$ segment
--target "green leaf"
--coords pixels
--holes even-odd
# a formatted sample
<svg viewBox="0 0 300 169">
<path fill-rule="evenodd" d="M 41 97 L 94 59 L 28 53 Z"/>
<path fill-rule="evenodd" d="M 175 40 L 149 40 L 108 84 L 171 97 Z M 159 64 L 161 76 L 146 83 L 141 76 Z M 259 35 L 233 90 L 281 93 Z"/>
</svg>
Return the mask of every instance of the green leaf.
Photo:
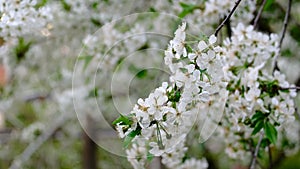
<svg viewBox="0 0 300 169">
<path fill-rule="evenodd" d="M 277 138 L 277 131 L 275 127 L 268 121 L 264 124 L 264 126 L 265 134 L 267 138 L 268 138 L 271 143 L 276 144 Z"/>
<path fill-rule="evenodd" d="M 242 69 L 243 69 L 243 66 L 233 66 L 228 69 L 233 72 L 233 74 L 237 76 Z"/>
<path fill-rule="evenodd" d="M 144 44 L 137 49 L 137 51 L 142 50 L 148 49 L 149 47 L 148 43 L 146 43 Z"/>
<path fill-rule="evenodd" d="M 293 26 L 290 30 L 290 34 L 294 40 L 296 40 L 300 46 L 300 31 L 299 26 Z"/>
<path fill-rule="evenodd" d="M 141 79 L 146 77 L 148 73 L 149 72 L 145 69 L 140 71 L 136 74 L 137 77 Z"/>
<path fill-rule="evenodd" d="M 264 5 L 264 10 L 267 11 L 271 9 L 271 7 L 275 0 L 267 0 L 265 6 Z"/>
<path fill-rule="evenodd" d="M 252 125 L 256 126 L 256 124 L 260 121 L 265 121 L 263 120 L 267 117 L 266 116 L 263 112 L 259 111 L 255 111 L 257 112 L 252 116 L 251 121 Z"/>
<path fill-rule="evenodd" d="M 14 51 L 18 62 L 19 62 L 24 59 L 26 54 L 29 50 L 31 46 L 32 42 L 25 42 L 24 38 L 19 38 L 18 40 L 18 44 L 15 48 Z"/>
<path fill-rule="evenodd" d="M 148 71 L 145 69 L 144 69 L 137 67 L 133 64 L 131 64 L 128 68 L 128 69 L 131 73 L 135 74 L 137 78 L 141 79 L 146 77 L 148 75 Z"/>
<path fill-rule="evenodd" d="M 265 138 L 263 138 L 261 142 L 261 147 L 264 148 L 266 148 L 269 144 L 270 146 L 270 142 L 269 139 Z"/>
<path fill-rule="evenodd" d="M 186 45 L 186 48 L 188 53 L 192 53 L 193 51 L 192 47 L 190 45 Z"/>
<path fill-rule="evenodd" d="M 138 126 L 136 130 L 130 132 L 125 138 L 123 144 L 124 148 L 128 148 L 128 147 L 131 143 L 135 136 L 139 135 L 141 132 L 141 127 Z"/>
<path fill-rule="evenodd" d="M 120 123 L 124 125 L 131 125 L 133 123 L 131 119 L 130 118 L 126 116 L 120 115 L 121 116 L 112 122 L 113 125 L 118 125 L 116 124 Z"/>
<path fill-rule="evenodd" d="M 279 92 L 280 88 L 279 84 L 277 80 L 272 80 L 274 81 L 260 81 L 260 83 L 259 87 L 264 95 L 265 94 L 266 94 L 270 96 L 271 97 L 273 97 L 279 95 Z"/>
<path fill-rule="evenodd" d="M 180 1 L 180 5 L 183 9 L 183 10 L 178 16 L 179 18 L 183 18 L 184 17 L 188 14 L 193 12 L 194 10 L 194 8 L 195 10 L 197 6 L 192 4 L 188 4 L 181 2 Z"/>
<path fill-rule="evenodd" d="M 35 7 L 37 9 L 42 7 L 46 5 L 47 1 L 48 0 L 42 0 L 36 4 Z"/>
<path fill-rule="evenodd" d="M 91 22 L 96 26 L 101 27 L 103 24 L 98 20 L 94 18 L 91 18 Z"/>
<path fill-rule="evenodd" d="M 149 10 L 149 12 L 157 12 L 155 8 L 154 7 L 150 7 Z"/>
<path fill-rule="evenodd" d="M 91 90 L 88 95 L 88 98 L 98 97 L 98 90 L 99 89 L 95 88 Z"/>
<path fill-rule="evenodd" d="M 253 131 L 251 135 L 255 135 L 256 134 L 260 131 L 262 130 L 260 129 L 262 129 L 264 125 L 264 121 L 258 121 L 255 126 Z"/>
<path fill-rule="evenodd" d="M 65 11 L 66 10 L 68 12 L 72 11 L 71 10 L 71 5 L 68 4 L 68 2 L 67 4 L 65 0 L 61 0 L 62 5 Z"/>
<path fill-rule="evenodd" d="M 91 5 L 94 10 L 97 10 L 99 3 L 100 2 L 93 2 L 92 5 Z"/>
<path fill-rule="evenodd" d="M 281 56 L 288 57 L 292 57 L 293 55 L 292 51 L 289 49 L 285 49 L 283 50 L 282 50 L 281 54 L 283 55 Z M 300 35 L 300 34 L 298 35 L 299 37 Z M 300 40 L 299 41 L 300 43 Z"/>
<path fill-rule="evenodd" d="M 85 62 L 84 65 L 84 69 L 83 67 L 84 71 L 92 60 L 93 58 L 94 57 L 89 55 L 87 56 L 79 56 L 78 58 L 79 60 L 83 60 Z"/>
<path fill-rule="evenodd" d="M 147 161 L 151 162 L 154 157 L 154 155 L 149 152 L 147 154 Z"/>
<path fill-rule="evenodd" d="M 177 90 L 173 89 L 172 91 L 168 92 L 167 91 L 168 100 L 172 102 L 178 102 L 180 100 L 181 94 L 181 90 Z"/>
<path fill-rule="evenodd" d="M 251 119 L 248 117 L 246 117 L 244 121 L 244 124 L 247 125 L 251 125 Z"/>
</svg>

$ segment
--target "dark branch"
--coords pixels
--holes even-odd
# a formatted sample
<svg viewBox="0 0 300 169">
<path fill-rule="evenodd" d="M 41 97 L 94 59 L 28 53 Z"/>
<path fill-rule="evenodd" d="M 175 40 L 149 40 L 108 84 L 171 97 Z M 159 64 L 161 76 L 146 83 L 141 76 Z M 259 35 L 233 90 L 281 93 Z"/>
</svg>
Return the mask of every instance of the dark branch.
<svg viewBox="0 0 300 169">
<path fill-rule="evenodd" d="M 272 169 L 272 162 L 273 164 L 272 159 L 272 154 L 271 150 L 270 145 L 268 145 L 268 149 L 269 161 L 269 169 Z"/>
<path fill-rule="evenodd" d="M 231 23 L 229 19 L 225 24 L 226 24 L 228 37 L 231 38 L 232 34 Z"/>
<path fill-rule="evenodd" d="M 235 3 L 235 6 L 233 8 L 223 21 L 218 27 L 215 32 L 214 34 L 216 37 L 218 33 L 229 19 L 230 19 L 232 15 L 235 11 L 239 4 L 240 4 L 241 0 L 237 0 Z"/>
<path fill-rule="evenodd" d="M 283 26 L 283 28 L 279 44 L 279 48 L 281 51 L 282 42 L 283 44 L 283 39 L 284 39 L 287 28 L 288 22 L 290 17 L 291 9 L 292 0 L 289 0 L 288 3 L 288 7 L 286 12 L 285 15 Z M 273 72 L 276 70 L 279 70 L 277 59 L 278 55 L 275 59 L 274 67 Z"/>
<path fill-rule="evenodd" d="M 86 118 L 87 122 L 87 127 L 86 131 L 83 131 L 83 143 L 84 141 L 83 148 L 83 169 L 96 169 L 97 167 L 97 153 L 96 155 L 97 150 L 97 146 L 95 142 L 90 138 L 90 134 L 91 135 L 95 134 L 91 132 L 93 125 L 92 127 L 93 121 L 92 119 L 88 114 Z"/>
<path fill-rule="evenodd" d="M 300 90 L 300 87 L 299 86 L 296 86 L 292 87 L 282 87 L 279 89 L 283 90 L 287 90 L 291 89 L 294 90 L 292 89 L 299 90 Z"/>
<path fill-rule="evenodd" d="M 285 32 L 286 32 L 289 19 L 290 14 L 291 12 L 291 8 L 292 0 L 289 0 L 288 3 L 288 7 L 285 15 L 283 28 L 281 38 L 279 44 L 279 48 L 281 48 L 283 40 L 285 36 Z"/>
<path fill-rule="evenodd" d="M 27 98 L 25 98 L 25 102 L 41 101 L 43 101 L 49 98 L 50 98 L 50 93 L 46 94 L 39 94 L 31 96 Z"/>
<path fill-rule="evenodd" d="M 256 26 L 257 28 L 258 21 L 262 13 L 264 7 L 267 1 L 268 0 L 263 0 L 263 1 L 256 16 L 254 22 L 253 26 L 255 30 Z"/>
<path fill-rule="evenodd" d="M 252 157 L 251 163 L 249 168 L 251 169 L 255 169 L 256 164 L 257 160 L 257 157 L 261 143 L 264 135 L 264 132 L 261 132 L 260 135 L 259 140 L 256 147 L 255 151 Z"/>
</svg>

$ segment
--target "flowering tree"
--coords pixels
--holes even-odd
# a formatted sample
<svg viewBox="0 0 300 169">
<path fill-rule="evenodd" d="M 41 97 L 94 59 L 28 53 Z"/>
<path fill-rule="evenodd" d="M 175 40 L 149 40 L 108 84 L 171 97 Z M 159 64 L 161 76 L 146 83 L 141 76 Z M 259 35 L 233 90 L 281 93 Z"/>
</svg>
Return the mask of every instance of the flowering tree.
<svg viewBox="0 0 300 169">
<path fill-rule="evenodd" d="M 199 160 L 192 158 L 184 159 L 189 146 L 184 144 L 188 134 L 194 135 L 193 139 L 198 137 L 206 140 L 212 134 L 211 130 L 218 130 L 217 137 L 225 139 L 226 153 L 232 158 L 251 159 L 250 168 L 255 168 L 259 151 L 266 148 L 270 151 L 270 146 L 282 145 L 277 138 L 288 140 L 287 136 L 283 134 L 289 123 L 295 119 L 294 115 L 295 111 L 293 99 L 296 95 L 296 88 L 288 83 L 278 69 L 276 60 L 279 54 L 280 48 L 285 31 L 283 32 L 280 43 L 276 34 L 268 35 L 255 31 L 253 26 L 245 26 L 240 22 L 230 33 L 230 37 L 225 39 L 222 46 L 215 46 L 216 36 L 223 25 L 229 22 L 230 17 L 241 1 L 237 1 L 232 10 L 210 38 L 192 42 L 197 46 L 192 46 L 186 38 L 186 23 L 182 24 L 175 32 L 175 37 L 171 40 L 165 53 L 164 61 L 171 71 L 170 84 L 165 82 L 145 99 L 139 99 L 133 109 L 128 115 L 122 116 L 114 122 L 120 137 L 124 138 L 125 148 L 132 142 L 132 147 L 127 150 L 128 159 L 135 168 L 143 168 L 150 155 L 162 156 L 162 163 L 169 168 L 207 168 L 208 164 L 205 159 Z M 201 118 L 208 117 L 201 129 Z M 224 112 L 224 116 L 222 120 L 218 117 Z M 189 133 L 191 129 L 198 131 Z M 183 4 L 184 9 L 189 8 Z M 210 6 L 209 1 L 205 5 Z M 192 8 L 196 6 L 188 6 Z"/>
<path fill-rule="evenodd" d="M 256 0 L 212 0 L 184 1 L 180 0 L 158 1 L 130 1 L 121 3 L 117 0 L 61 0 L 57 1 L 37 0 L 20 0 L 0 1 L 0 106 L 0 168 L 81 168 L 81 151 L 85 152 L 83 164 L 84 168 L 96 168 L 96 164 L 104 168 L 130 168 L 129 164 L 121 157 L 125 155 L 133 168 L 158 168 L 152 165 L 158 160 L 167 168 L 231 168 L 238 165 L 254 168 L 273 168 L 283 156 L 292 155 L 299 151 L 299 135 L 300 125 L 297 110 L 299 78 L 299 41 L 298 7 L 300 3 L 295 0 L 292 8 L 292 1 Z M 95 159 L 95 144 L 120 157 L 110 155 L 102 150 L 99 159 Z M 85 130 L 83 136 L 81 126 Z M 82 137 L 85 143 L 81 143 Z"/>
</svg>

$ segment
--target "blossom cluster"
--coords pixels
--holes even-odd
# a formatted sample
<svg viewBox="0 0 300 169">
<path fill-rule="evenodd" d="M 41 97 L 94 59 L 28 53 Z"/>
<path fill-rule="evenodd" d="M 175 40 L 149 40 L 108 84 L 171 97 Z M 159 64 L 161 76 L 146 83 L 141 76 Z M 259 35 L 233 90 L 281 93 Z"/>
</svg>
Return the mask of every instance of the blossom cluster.
<svg viewBox="0 0 300 169">
<path fill-rule="evenodd" d="M 216 108 L 222 106 L 222 102 L 217 102 L 216 96 L 225 100 L 226 96 L 226 91 L 222 90 L 226 84 L 223 80 L 222 61 L 219 51 L 223 51 L 217 45 L 215 48 L 216 37 L 212 35 L 206 40 L 198 41 L 195 50 L 187 43 L 185 30 L 186 28 L 186 23 L 184 23 L 175 31 L 175 36 L 170 42 L 165 54 L 165 63 L 169 68 L 171 72 L 170 83 L 164 82 L 161 87 L 157 88 L 145 100 L 139 99 L 131 112 L 125 116 L 122 116 L 114 122 L 121 138 L 132 138 L 128 141 L 133 144 L 132 148 L 127 151 L 129 161 L 137 168 L 137 163 L 144 165 L 146 160 L 137 155 L 142 152 L 144 158 L 148 155 L 147 150 L 151 155 L 158 156 L 162 156 L 162 163 L 171 168 L 184 168 L 185 165 L 198 166 L 195 168 L 207 168 L 207 164 L 203 161 L 188 160 L 182 164 L 181 162 L 186 150 L 184 144 L 187 134 L 197 120 L 196 116 L 201 116 L 200 108 L 209 111 L 214 104 Z M 147 143 L 141 144 L 142 140 Z"/>
<path fill-rule="evenodd" d="M 220 21 L 225 18 L 228 13 L 235 5 L 235 1 L 231 0 L 209 0 L 207 1 L 180 0 L 176 1 L 161 1 L 151 4 L 153 8 L 157 11 L 164 11 L 162 12 L 168 11 L 168 13 L 173 14 L 180 17 L 184 17 L 185 20 L 192 25 L 200 26 L 193 30 L 194 33 L 199 33 L 197 28 L 201 27 L 202 31 L 208 34 L 212 33 Z M 235 26 L 239 23 L 247 24 L 252 20 L 254 16 L 253 14 L 256 8 L 256 0 L 250 0 L 248 1 L 242 1 L 239 6 L 239 7 L 234 14 L 231 19 L 231 26 Z M 169 8 L 172 4 L 173 8 Z"/>
<path fill-rule="evenodd" d="M 15 0 L 0 2 L 0 29 L 1 31 L 0 36 L 6 40 L 10 37 L 18 37 L 26 35 L 30 33 L 36 32 L 35 35 L 46 35 L 50 32 L 47 30 L 52 28 L 49 24 L 47 28 L 47 24 L 52 18 L 50 8 L 46 7 L 39 7 L 36 0 L 21 0 L 23 1 Z"/>
<path fill-rule="evenodd" d="M 94 63 L 98 63 L 97 65 L 90 64 L 88 68 L 89 70 L 94 71 L 96 66 L 97 66 L 103 71 L 109 72 L 116 67 L 118 62 L 125 56 L 129 53 L 136 51 L 147 43 L 147 39 L 145 35 L 140 35 L 135 37 L 131 37 L 135 34 L 143 33 L 145 28 L 138 24 L 137 24 L 132 28 L 126 32 L 122 32 L 116 28 L 115 24 L 109 24 L 104 26 L 103 26 L 101 30 L 92 35 L 85 36 L 84 42 L 85 48 L 83 53 L 80 54 L 83 56 L 88 56 L 92 57 Z"/>
<path fill-rule="evenodd" d="M 241 23 L 232 29 L 233 33 L 231 37 L 224 40 L 222 47 L 214 45 L 218 39 L 213 35 L 204 40 L 198 41 L 196 47 L 192 45 L 194 41 L 187 40 L 186 26 L 184 22 L 175 32 L 175 36 L 170 42 L 165 54 L 165 63 L 169 68 L 171 72 L 169 83 L 165 82 L 145 99 L 139 99 L 131 112 L 117 119 L 114 123 L 121 138 L 125 138 L 127 148 L 132 145 L 127 151 L 128 159 L 135 168 L 143 168 L 147 162 L 148 156 L 162 156 L 162 163 L 169 168 L 179 168 L 185 165 L 187 161 L 182 162 L 183 155 L 189 150 L 185 145 L 186 137 L 192 128 L 198 130 L 199 141 L 205 141 L 217 130 L 217 137 L 224 138 L 225 150 L 230 158 L 248 159 L 260 138 L 264 143 L 261 147 L 283 145 L 276 140 L 284 140 L 286 136 L 281 134 L 291 127 L 288 124 L 294 121 L 295 108 L 293 99 L 297 92 L 289 87 L 295 87 L 287 82 L 284 75 L 274 67 L 275 61 L 279 55 L 278 38 L 275 34 L 268 35 L 255 31 L 253 26 L 245 26 Z M 207 168 L 207 163 L 199 163 L 198 168 Z M 224 111 L 224 116 L 221 121 L 221 116 Z"/>
<path fill-rule="evenodd" d="M 225 115 L 220 129 L 223 137 L 225 137 L 226 151 L 229 156 L 235 158 L 246 158 L 245 153 L 250 153 L 251 143 L 250 139 L 257 137 L 263 128 L 267 138 L 275 144 L 276 142 L 277 134 L 274 134 L 274 139 L 269 135 L 267 126 L 275 130 L 281 131 L 283 123 L 288 123 L 293 122 L 295 109 L 293 99 L 296 95 L 296 91 L 287 89 L 291 86 L 286 80 L 284 75 L 274 68 L 274 60 L 279 55 L 278 38 L 275 34 L 268 35 L 255 31 L 252 26 L 244 26 L 242 23 L 233 29 L 233 34 L 231 38 L 227 38 L 224 42 L 225 70 L 225 75 L 228 81 L 227 90 L 230 92 L 225 109 Z"/>
</svg>

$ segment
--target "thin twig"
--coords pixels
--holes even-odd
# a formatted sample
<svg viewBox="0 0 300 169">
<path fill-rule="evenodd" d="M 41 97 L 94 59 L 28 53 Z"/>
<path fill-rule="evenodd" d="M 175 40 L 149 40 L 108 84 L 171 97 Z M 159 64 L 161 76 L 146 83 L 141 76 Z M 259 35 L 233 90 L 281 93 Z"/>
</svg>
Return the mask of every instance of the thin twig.
<svg viewBox="0 0 300 169">
<path fill-rule="evenodd" d="M 83 148 L 83 169 L 96 169 L 97 167 L 97 155 L 96 150 L 97 152 L 97 147 L 96 143 L 90 138 L 95 134 L 92 132 L 93 126 L 93 120 L 91 116 L 90 115 L 86 115 L 86 121 L 87 125 L 86 129 L 83 132 L 83 143 L 84 141 Z"/>
<path fill-rule="evenodd" d="M 289 16 L 291 12 L 291 8 L 292 0 L 289 0 L 288 3 L 288 7 L 285 15 L 283 28 L 281 37 L 279 45 L 279 48 L 281 48 L 283 40 L 285 36 L 285 32 L 286 32 L 289 19 Z"/>
<path fill-rule="evenodd" d="M 255 151 L 252 158 L 251 164 L 249 168 L 251 169 L 255 169 L 257 158 L 257 157 L 261 143 L 264 135 L 264 132 L 261 132 L 258 143 L 257 144 Z"/>
<path fill-rule="evenodd" d="M 269 161 L 269 169 L 272 169 L 272 154 L 271 150 L 270 145 L 268 145 L 268 149 Z"/>
<path fill-rule="evenodd" d="M 292 89 L 299 90 L 300 90 L 300 87 L 298 86 L 295 86 L 291 87 L 282 87 L 279 89 L 283 90 L 287 90 L 291 89 L 294 90 Z"/>
<path fill-rule="evenodd" d="M 295 113 L 298 117 L 298 120 L 300 120 L 300 115 L 298 111 L 298 108 L 295 108 Z"/>
<path fill-rule="evenodd" d="M 228 36 L 230 39 L 232 35 L 231 23 L 229 19 L 225 24 L 226 24 Z"/>
<path fill-rule="evenodd" d="M 289 0 L 288 3 L 288 7 L 286 12 L 285 15 L 283 26 L 283 28 L 279 44 L 279 49 L 281 50 L 282 45 L 284 37 L 285 37 L 285 35 L 287 28 L 288 23 L 290 14 L 291 12 L 291 8 L 292 0 Z M 279 70 L 278 63 L 277 61 L 278 55 L 273 59 L 275 60 L 273 72 L 275 72 L 275 70 Z"/>
<path fill-rule="evenodd" d="M 262 13 L 264 7 L 267 1 L 268 0 L 263 0 L 263 1 L 256 16 L 254 22 L 253 26 L 255 30 L 256 26 L 257 28 L 258 21 Z"/>
<path fill-rule="evenodd" d="M 290 15 L 289 18 L 290 22 L 289 20 L 289 23 L 292 23 L 296 25 L 296 26 L 300 26 L 300 21 L 299 23 L 297 19 L 294 19 L 296 18 L 292 16 L 294 15 Z M 277 3 L 279 8 L 282 12 L 286 13 L 286 8 L 283 7 L 281 3 Z"/>
<path fill-rule="evenodd" d="M 22 168 L 22 165 L 31 158 L 32 154 L 34 154 L 44 142 L 48 140 L 52 135 L 60 126 L 64 125 L 66 121 L 70 119 L 70 114 L 66 113 L 63 113 L 47 130 L 34 141 L 31 142 L 27 147 L 20 155 L 16 157 L 9 168 L 12 169 L 17 169 Z"/>
<path fill-rule="evenodd" d="M 260 159 L 256 159 L 256 164 L 257 162 L 258 167 L 260 167 L 260 169 L 264 169 L 264 168 L 263 164 L 258 160 Z"/>
<path fill-rule="evenodd" d="M 235 3 L 235 5 L 228 15 L 227 16 L 223 21 L 218 27 L 215 32 L 214 34 L 216 37 L 218 33 L 229 19 L 230 19 L 232 15 L 235 11 L 239 4 L 240 4 L 241 0 L 237 0 Z"/>
<path fill-rule="evenodd" d="M 43 94 L 39 94 L 32 96 L 31 96 L 27 98 L 25 98 L 25 102 L 41 101 L 45 100 L 49 98 L 50 98 L 50 93 L 46 94 L 47 95 Z"/>
</svg>

